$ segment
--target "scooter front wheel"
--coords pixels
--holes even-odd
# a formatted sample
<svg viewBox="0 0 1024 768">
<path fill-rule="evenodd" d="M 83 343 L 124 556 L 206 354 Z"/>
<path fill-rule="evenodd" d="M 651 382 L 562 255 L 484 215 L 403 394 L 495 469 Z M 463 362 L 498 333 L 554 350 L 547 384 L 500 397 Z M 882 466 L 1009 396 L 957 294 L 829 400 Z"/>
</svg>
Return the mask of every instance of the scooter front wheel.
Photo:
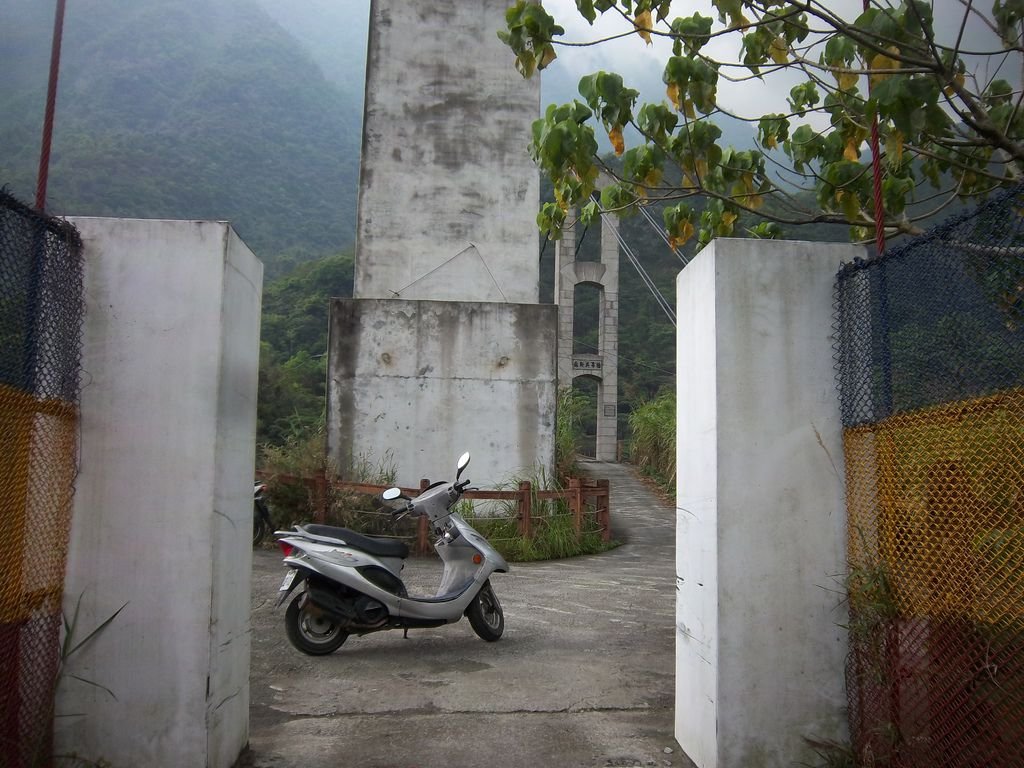
<svg viewBox="0 0 1024 768">
<path fill-rule="evenodd" d="M 480 591 L 473 599 L 466 610 L 466 614 L 475 633 L 482 639 L 489 642 L 497 641 L 503 635 L 504 623 L 503 613 L 500 603 L 487 580 Z"/>
<path fill-rule="evenodd" d="M 285 615 L 285 629 L 289 640 L 296 649 L 309 655 L 326 655 L 334 652 L 348 639 L 348 633 L 343 631 L 340 624 L 330 618 L 305 598 L 305 593 L 299 593 L 290 602 Z"/>
</svg>

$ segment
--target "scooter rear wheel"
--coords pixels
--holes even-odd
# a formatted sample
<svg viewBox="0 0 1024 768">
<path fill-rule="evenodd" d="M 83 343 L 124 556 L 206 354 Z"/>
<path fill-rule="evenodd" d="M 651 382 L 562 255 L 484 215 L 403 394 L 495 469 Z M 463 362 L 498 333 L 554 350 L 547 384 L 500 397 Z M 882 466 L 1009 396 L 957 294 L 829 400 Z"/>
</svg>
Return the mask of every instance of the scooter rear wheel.
<svg viewBox="0 0 1024 768">
<path fill-rule="evenodd" d="M 501 606 L 488 580 L 466 609 L 466 614 L 475 633 L 482 639 L 489 642 L 497 641 L 503 635 L 504 623 L 503 612 Z"/>
<path fill-rule="evenodd" d="M 348 633 L 343 631 L 340 624 L 332 620 L 307 600 L 303 600 L 305 593 L 299 593 L 290 602 L 285 615 L 285 629 L 289 640 L 295 648 L 304 653 L 315 656 L 333 653 L 348 639 Z"/>
<path fill-rule="evenodd" d="M 252 546 L 256 547 L 260 545 L 268 532 L 268 528 L 258 509 L 254 509 Z"/>
</svg>

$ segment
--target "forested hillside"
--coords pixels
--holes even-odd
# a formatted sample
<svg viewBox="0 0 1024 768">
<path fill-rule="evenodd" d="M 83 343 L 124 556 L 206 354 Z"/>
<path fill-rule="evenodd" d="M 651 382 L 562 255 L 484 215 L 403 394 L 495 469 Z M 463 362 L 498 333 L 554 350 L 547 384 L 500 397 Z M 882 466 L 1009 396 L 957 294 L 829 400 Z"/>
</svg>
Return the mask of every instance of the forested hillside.
<svg viewBox="0 0 1024 768">
<path fill-rule="evenodd" d="M 300 265 L 289 275 L 267 283 L 264 287 L 258 413 L 258 434 L 260 443 L 281 444 L 290 437 L 300 436 L 317 426 L 324 413 L 329 300 L 334 297 L 351 297 L 353 281 L 353 261 L 350 254 L 329 257 Z"/>
<path fill-rule="evenodd" d="M 54 213 L 229 220 L 274 276 L 298 261 L 349 248 L 353 244 L 361 117 L 361 105 L 326 78 L 309 52 L 252 0 L 132 0 L 84 0 L 67 5 L 48 204 Z M 4 32 L 0 37 L 0 141 L 0 182 L 21 198 L 32 200 L 38 156 L 54 5 L 27 0 L 0 0 Z"/>
</svg>

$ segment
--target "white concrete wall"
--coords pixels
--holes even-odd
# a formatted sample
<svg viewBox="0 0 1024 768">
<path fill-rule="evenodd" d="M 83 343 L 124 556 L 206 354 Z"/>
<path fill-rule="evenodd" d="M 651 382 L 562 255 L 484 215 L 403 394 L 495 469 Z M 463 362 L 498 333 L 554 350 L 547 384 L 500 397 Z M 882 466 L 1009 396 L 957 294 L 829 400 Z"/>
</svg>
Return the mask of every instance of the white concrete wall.
<svg viewBox="0 0 1024 768">
<path fill-rule="evenodd" d="M 110 689 L 116 700 L 99 688 L 65 678 L 60 687 L 56 712 L 83 714 L 57 720 L 56 750 L 118 765 L 230 767 L 248 740 L 248 682 L 252 496 L 262 265 L 226 223 L 75 218 L 85 245 L 86 314 L 81 415 L 81 470 L 77 482 L 65 592 L 66 611 L 81 597 L 80 637 L 127 604 L 111 625 L 73 658 L 68 671 Z"/>
<path fill-rule="evenodd" d="M 487 488 L 542 466 L 550 477 L 554 458 L 556 308 L 552 305 L 528 305 L 384 300 L 334 300 L 331 307 L 328 384 L 328 451 L 343 473 L 353 457 L 363 456 L 377 463 L 390 451 L 402 485 L 416 486 L 421 478 L 451 479 L 458 456 L 467 449 L 474 457 L 467 475 L 478 487 Z"/>
<path fill-rule="evenodd" d="M 845 610 L 841 595 L 846 535 L 841 476 L 841 429 L 834 378 L 831 334 L 833 281 L 839 264 L 864 253 L 850 245 L 723 239 L 705 248 L 678 277 L 677 398 L 677 614 L 676 739 L 699 768 L 764 768 L 814 761 L 802 738 L 841 739 L 845 737 Z"/>
<path fill-rule="evenodd" d="M 516 72 L 510 52 L 495 35 L 504 25 L 505 0 L 437 0 L 425 4 L 394 0 L 374 0 L 371 4 L 363 136 L 357 222 L 354 297 L 526 303 L 537 303 L 539 290 L 538 233 L 535 220 L 539 199 L 539 174 L 526 150 L 531 123 L 540 116 L 540 77 L 525 80 Z"/>
</svg>

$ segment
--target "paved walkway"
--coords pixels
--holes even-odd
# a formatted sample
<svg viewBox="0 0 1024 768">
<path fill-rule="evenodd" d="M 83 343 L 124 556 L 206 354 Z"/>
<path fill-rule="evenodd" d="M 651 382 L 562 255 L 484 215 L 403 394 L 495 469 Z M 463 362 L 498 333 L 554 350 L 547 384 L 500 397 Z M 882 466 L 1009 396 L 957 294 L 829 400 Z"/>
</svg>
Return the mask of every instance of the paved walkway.
<svg viewBox="0 0 1024 768">
<path fill-rule="evenodd" d="M 422 768 L 573 766 L 690 766 L 673 738 L 674 656 L 674 510 L 621 465 L 587 462 L 587 474 L 611 480 L 613 533 L 626 544 L 608 553 L 562 561 L 513 565 L 511 572 L 491 579 L 505 610 L 506 632 L 497 644 L 480 641 L 465 621 L 442 628 L 411 631 L 406 641 L 398 631 L 351 639 L 331 657 L 311 658 L 296 652 L 284 639 L 283 612 L 271 609 L 283 571 L 276 550 L 260 550 L 254 556 L 250 755 L 242 764 L 258 768 L 415 767 Z M 407 565 L 408 581 L 419 584 L 436 577 L 437 561 L 420 558 Z"/>
</svg>

